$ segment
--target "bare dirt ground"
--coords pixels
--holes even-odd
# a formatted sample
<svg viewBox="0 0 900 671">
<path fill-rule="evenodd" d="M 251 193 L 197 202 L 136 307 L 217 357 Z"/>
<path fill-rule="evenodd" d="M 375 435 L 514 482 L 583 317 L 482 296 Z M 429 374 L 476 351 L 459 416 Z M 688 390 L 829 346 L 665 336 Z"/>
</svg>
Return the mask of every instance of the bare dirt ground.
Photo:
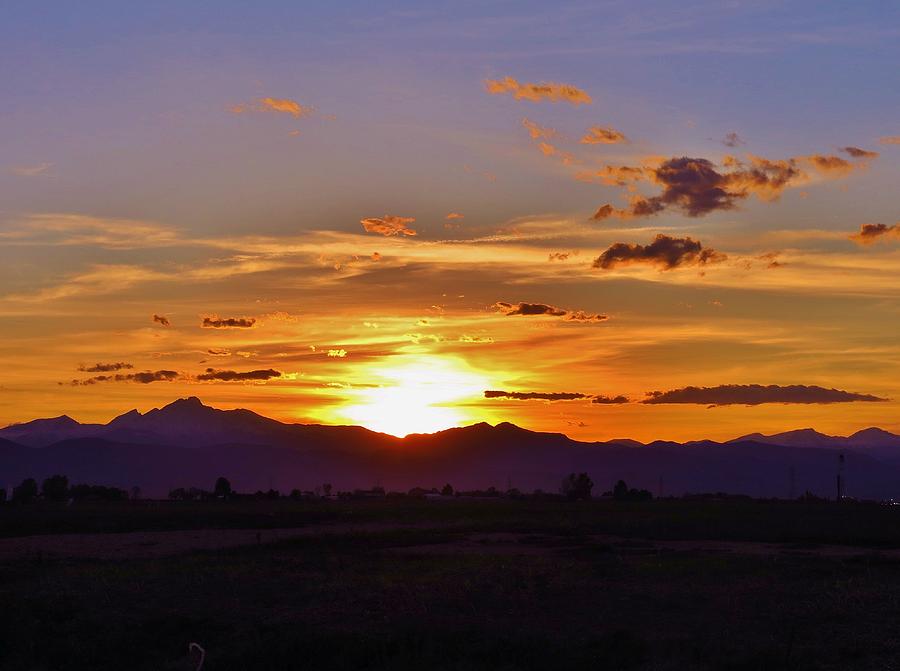
<svg viewBox="0 0 900 671">
<path fill-rule="evenodd" d="M 394 525 L 380 522 L 361 524 L 331 524 L 294 528 L 268 529 L 216 529 L 114 533 L 40 535 L 5 539 L 0 539 L 0 560 L 55 558 L 118 560 L 153 558 L 271 543 L 309 536 L 371 533 L 436 528 L 434 524 Z M 647 540 L 604 535 L 588 536 L 590 546 L 622 554 L 659 554 L 677 552 L 762 556 L 811 556 L 841 558 L 864 556 L 900 560 L 900 549 L 875 549 L 864 547 L 832 545 L 809 545 L 703 540 Z M 584 546 L 584 540 L 578 541 L 562 536 L 494 532 L 490 533 L 463 533 L 452 541 L 394 547 L 389 552 L 430 555 L 463 554 L 506 555 L 540 555 Z"/>
</svg>

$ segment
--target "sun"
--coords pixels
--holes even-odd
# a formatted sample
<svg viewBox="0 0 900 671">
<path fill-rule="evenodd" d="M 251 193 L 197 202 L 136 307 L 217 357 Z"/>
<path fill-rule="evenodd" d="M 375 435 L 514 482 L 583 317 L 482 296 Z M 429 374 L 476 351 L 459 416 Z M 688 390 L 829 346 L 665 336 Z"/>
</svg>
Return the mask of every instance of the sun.
<svg viewBox="0 0 900 671">
<path fill-rule="evenodd" d="M 490 386 L 486 377 L 471 370 L 465 362 L 451 357 L 425 356 L 407 356 L 394 361 L 388 366 L 367 368 L 365 375 L 373 387 L 353 389 L 353 402 L 338 409 L 337 414 L 369 429 L 402 437 L 412 433 L 432 433 L 478 420 L 472 412 L 457 404 L 481 396 Z"/>
</svg>

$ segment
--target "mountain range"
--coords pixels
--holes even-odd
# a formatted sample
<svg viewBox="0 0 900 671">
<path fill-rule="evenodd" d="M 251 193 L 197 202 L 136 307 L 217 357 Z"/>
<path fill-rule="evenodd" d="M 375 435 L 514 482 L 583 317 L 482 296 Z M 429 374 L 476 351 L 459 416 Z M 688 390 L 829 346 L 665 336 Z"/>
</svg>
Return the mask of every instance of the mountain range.
<svg viewBox="0 0 900 671">
<path fill-rule="evenodd" d="M 620 477 L 635 486 L 667 495 L 718 491 L 757 496 L 796 496 L 807 490 L 821 496 L 835 496 L 838 454 L 844 454 L 843 474 L 846 494 L 862 498 L 900 498 L 900 436 L 872 427 L 847 436 L 829 436 L 807 428 L 768 436 L 756 432 L 723 443 L 705 440 L 687 442 L 616 440 L 601 442 L 579 442 L 557 433 L 533 432 L 505 422 L 494 426 L 484 423 L 428 434 L 413 434 L 401 439 L 360 427 L 288 424 L 245 410 L 218 410 L 191 396 L 143 414 L 134 409 L 105 424 L 83 424 L 65 415 L 0 428 L 0 486 L 16 484 L 26 477 L 43 478 L 55 473 L 68 474 L 70 481 L 126 487 L 139 486 L 146 495 L 162 496 L 178 485 L 210 487 L 217 476 L 225 475 L 237 490 L 312 488 L 329 481 L 337 491 L 381 485 L 388 489 L 404 490 L 414 486 L 439 487 L 448 482 L 458 489 L 497 487 L 555 491 L 566 473 L 585 470 L 597 484 L 594 493 L 605 491 Z"/>
</svg>

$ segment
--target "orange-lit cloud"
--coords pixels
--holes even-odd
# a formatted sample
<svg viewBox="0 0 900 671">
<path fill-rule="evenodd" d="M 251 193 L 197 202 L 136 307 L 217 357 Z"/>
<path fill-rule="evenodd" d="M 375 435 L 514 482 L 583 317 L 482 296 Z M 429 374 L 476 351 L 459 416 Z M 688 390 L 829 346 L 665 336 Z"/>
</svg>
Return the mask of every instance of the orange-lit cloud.
<svg viewBox="0 0 900 671">
<path fill-rule="evenodd" d="M 445 217 L 445 219 L 450 220 L 454 220 L 463 219 L 465 215 L 457 212 L 449 212 Z"/>
<path fill-rule="evenodd" d="M 900 145 L 900 134 L 895 136 L 882 136 L 879 140 L 879 144 L 890 145 Z"/>
<path fill-rule="evenodd" d="M 85 372 L 112 372 L 127 369 L 133 369 L 133 364 L 122 362 L 116 362 L 114 363 L 99 363 L 89 366 L 79 366 L 78 370 Z"/>
<path fill-rule="evenodd" d="M 384 215 L 383 217 L 377 218 L 366 218 L 359 221 L 367 232 L 380 234 L 386 236 L 394 236 L 398 235 L 411 236 L 417 235 L 416 231 L 408 227 L 408 224 L 415 222 L 415 218 L 389 215 Z"/>
<path fill-rule="evenodd" d="M 527 118 L 523 118 L 522 122 L 523 126 L 527 129 L 532 139 L 550 138 L 556 135 L 555 129 L 547 127 L 543 127 Z"/>
<path fill-rule="evenodd" d="M 249 112 L 271 112 L 288 114 L 296 118 L 310 115 L 314 112 L 314 108 L 301 104 L 294 100 L 286 98 L 263 97 L 252 103 L 243 103 L 234 105 L 230 107 L 230 111 L 235 114 L 241 114 Z"/>
<path fill-rule="evenodd" d="M 170 320 L 167 317 L 156 314 L 153 314 L 152 319 L 153 323 L 158 323 L 164 327 L 169 327 L 171 324 Z"/>
<path fill-rule="evenodd" d="M 623 133 L 611 127 L 594 126 L 589 128 L 586 134 L 580 141 L 583 144 L 615 144 L 626 143 L 627 139 Z"/>
<path fill-rule="evenodd" d="M 518 100 L 528 100 L 534 102 L 546 101 L 555 102 L 565 102 L 576 106 L 582 104 L 592 104 L 592 99 L 585 91 L 573 85 L 549 82 L 533 83 L 520 83 L 511 76 L 496 80 L 486 80 L 484 84 L 488 93 L 496 95 L 511 95 Z"/>
<path fill-rule="evenodd" d="M 852 234 L 849 238 L 863 245 L 871 244 L 883 239 L 900 237 L 900 223 L 890 226 L 879 223 L 874 224 L 862 224 L 858 233 Z"/>
<path fill-rule="evenodd" d="M 702 243 L 689 237 L 676 238 L 663 234 L 658 234 L 650 244 L 646 245 L 627 243 L 615 243 L 594 260 L 593 268 L 610 269 L 623 265 L 638 264 L 647 264 L 657 266 L 662 270 L 669 270 L 679 267 L 711 264 L 725 260 L 725 255 L 709 248 L 703 248 Z"/>
</svg>

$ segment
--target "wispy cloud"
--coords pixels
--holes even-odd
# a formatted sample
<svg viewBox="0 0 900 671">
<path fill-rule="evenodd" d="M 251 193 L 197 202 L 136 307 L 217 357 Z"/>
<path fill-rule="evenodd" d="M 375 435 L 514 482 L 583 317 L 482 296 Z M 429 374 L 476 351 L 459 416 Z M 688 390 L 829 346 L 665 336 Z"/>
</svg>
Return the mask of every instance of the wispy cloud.
<svg viewBox="0 0 900 671">
<path fill-rule="evenodd" d="M 573 85 L 549 82 L 531 83 L 522 83 L 511 77 L 495 80 L 485 80 L 484 84 L 487 92 L 494 95 L 511 95 L 517 100 L 526 100 L 534 102 L 548 101 L 553 102 L 564 102 L 577 106 L 583 104 L 591 104 L 592 100 L 589 94 L 583 90 Z"/>
</svg>

